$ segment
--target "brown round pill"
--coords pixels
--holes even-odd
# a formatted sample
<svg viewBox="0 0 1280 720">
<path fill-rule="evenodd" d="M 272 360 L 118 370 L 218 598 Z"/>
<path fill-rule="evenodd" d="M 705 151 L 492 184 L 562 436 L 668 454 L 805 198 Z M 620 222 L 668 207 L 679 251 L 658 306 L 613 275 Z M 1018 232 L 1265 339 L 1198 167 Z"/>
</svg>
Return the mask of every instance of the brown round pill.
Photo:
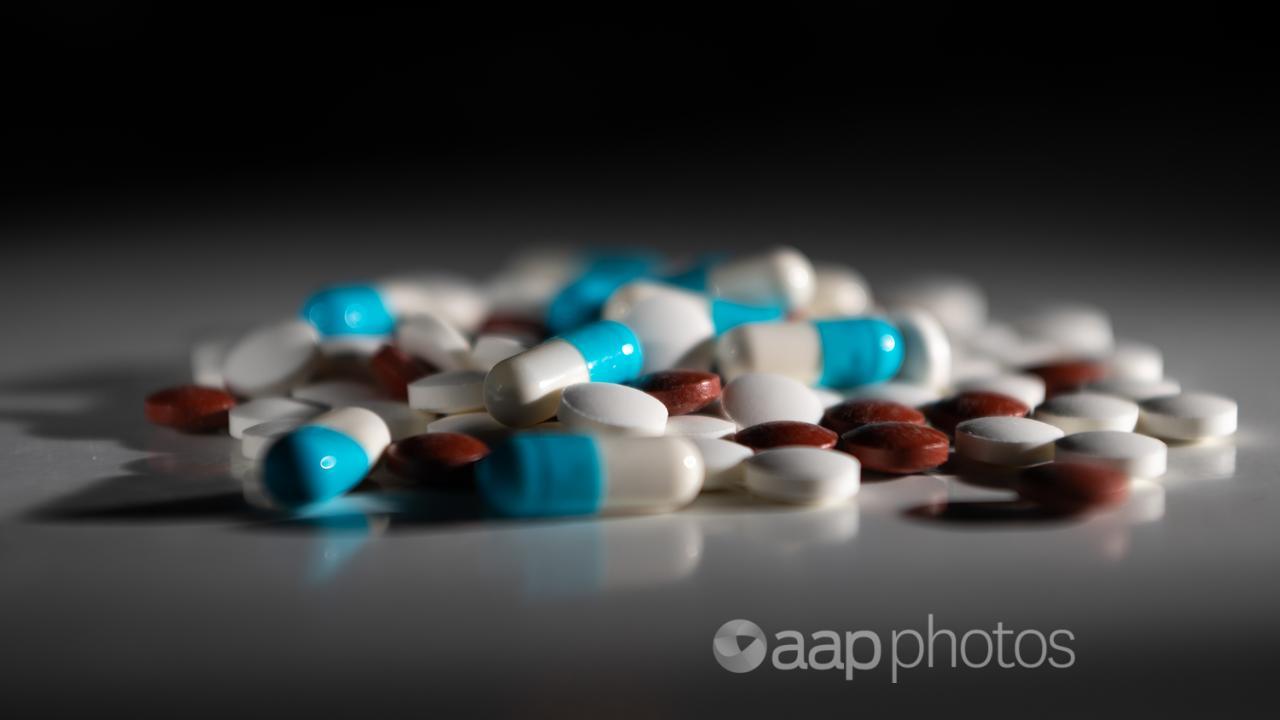
<svg viewBox="0 0 1280 720">
<path fill-rule="evenodd" d="M 949 438 L 938 430 L 921 425 L 907 422 L 885 422 L 865 425 L 842 436 L 840 442 L 840 449 L 858 458 L 864 469 L 895 474 L 906 474 L 920 472 L 941 466 L 948 461 L 949 453 Z"/>
<path fill-rule="evenodd" d="M 705 407 L 721 395 L 721 379 L 716 373 L 688 370 L 668 370 L 648 374 L 638 379 L 633 385 L 654 397 L 665 405 L 669 415 L 682 415 L 692 413 Z"/>
<path fill-rule="evenodd" d="M 436 372 L 435 368 L 425 361 L 414 357 L 391 345 L 384 345 L 370 359 L 370 370 L 376 382 L 388 395 L 401 400 L 407 400 L 408 394 L 407 386 L 417 379 Z"/>
<path fill-rule="evenodd" d="M 972 391 L 958 394 L 932 404 L 925 409 L 925 413 L 930 423 L 935 427 L 950 435 L 959 423 L 976 418 L 998 416 L 1025 417 L 1030 411 L 1029 406 L 1013 397 L 997 393 L 981 391 Z"/>
<path fill-rule="evenodd" d="M 1091 383 L 1104 379 L 1107 374 L 1106 366 L 1096 361 L 1090 360 L 1069 360 L 1049 363 L 1027 368 L 1027 372 L 1037 375 L 1045 382 L 1047 398 L 1056 395 L 1077 390 Z"/>
<path fill-rule="evenodd" d="M 809 423 L 797 421 L 771 421 L 752 426 L 738 431 L 732 441 L 758 451 L 771 448 L 790 446 L 809 446 L 827 449 L 835 447 L 839 436 L 829 429 Z"/>
<path fill-rule="evenodd" d="M 473 471 L 475 463 L 487 456 L 491 452 L 487 444 L 467 434 L 442 432 L 422 434 L 406 438 L 391 444 L 384 453 L 388 469 L 411 485 L 447 488 L 469 487 L 474 481 Z"/>
<path fill-rule="evenodd" d="M 184 385 L 155 392 L 145 399 L 145 416 L 152 423 L 191 433 L 207 432 L 228 427 L 228 410 L 236 405 L 236 398 L 229 393 L 219 389 L 190 385 Z"/>
<path fill-rule="evenodd" d="M 828 408 L 824 413 L 820 425 L 842 435 L 864 425 L 880 422 L 905 422 L 924 425 L 925 421 L 924 414 L 912 407 L 891 401 L 871 399 L 854 399 L 841 402 Z"/>
<path fill-rule="evenodd" d="M 1054 462 L 1030 468 L 1022 472 L 1013 484 L 1013 488 L 1025 499 L 1052 510 L 1072 512 L 1105 507 L 1124 501 L 1128 497 L 1129 477 L 1122 472 L 1112 468 L 1085 464 Z"/>
</svg>

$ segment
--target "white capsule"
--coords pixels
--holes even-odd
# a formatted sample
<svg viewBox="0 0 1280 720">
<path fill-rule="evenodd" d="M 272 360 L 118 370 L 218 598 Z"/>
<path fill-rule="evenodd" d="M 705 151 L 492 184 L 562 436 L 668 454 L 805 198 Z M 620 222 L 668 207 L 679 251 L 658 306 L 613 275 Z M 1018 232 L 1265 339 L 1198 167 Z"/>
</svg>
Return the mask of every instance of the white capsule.
<svg viewBox="0 0 1280 720">
<path fill-rule="evenodd" d="M 722 438 L 733 433 L 737 430 L 737 426 L 733 421 L 719 417 L 692 414 L 668 417 L 664 434 L 670 436 L 693 438 Z"/>
<path fill-rule="evenodd" d="M 843 317 L 859 315 L 869 312 L 871 308 L 871 295 L 868 284 L 863 276 L 847 266 L 826 263 L 815 266 L 813 297 L 804 309 L 805 316 L 810 318 Z"/>
<path fill-rule="evenodd" d="M 1019 417 L 996 416 L 972 419 L 961 423 L 956 427 L 955 436 L 956 453 L 969 459 L 992 465 L 1010 467 L 1022 467 L 1048 462 L 1054 459 L 1054 442 L 1063 436 L 1062 429 L 1036 420 Z"/>
<path fill-rule="evenodd" d="M 733 421 L 741 427 L 750 427 L 764 422 L 788 420 L 817 423 L 823 414 L 823 408 L 820 401 L 809 388 L 793 379 L 782 375 L 763 373 L 749 373 L 738 377 L 724 387 L 721 398 L 723 407 Z"/>
<path fill-rule="evenodd" d="M 880 293 L 884 304 L 892 310 L 918 308 L 931 313 L 953 338 L 966 338 L 977 332 L 986 324 L 988 308 L 986 296 L 979 285 L 967 279 L 950 276 L 923 276 L 893 285 Z"/>
<path fill-rule="evenodd" d="M 627 325 L 636 335 L 645 352 L 642 372 L 647 373 L 675 368 L 700 369 L 692 366 L 706 364 L 699 359 L 699 350 L 717 334 L 710 314 L 707 297 L 677 290 L 653 295 L 636 302 L 619 320 Z"/>
<path fill-rule="evenodd" d="M 1114 349 L 1105 362 L 1108 378 L 1113 380 L 1156 383 L 1163 378 L 1164 370 L 1163 356 L 1160 349 L 1150 344 L 1124 340 L 1117 342 Z"/>
<path fill-rule="evenodd" d="M 1170 440 L 1191 441 L 1230 435 L 1236 431 L 1238 411 L 1236 402 L 1223 396 L 1195 392 L 1155 398 L 1143 402 L 1141 406 L 1141 427 L 1143 433 Z"/>
<path fill-rule="evenodd" d="M 514 356 L 528 349 L 526 345 L 517 339 L 503 335 L 487 334 L 478 337 L 473 345 L 470 361 L 470 368 L 486 373 L 501 361 Z"/>
<path fill-rule="evenodd" d="M 1085 387 L 1089 391 L 1112 395 L 1139 402 L 1155 398 L 1176 395 L 1181 391 L 1181 384 L 1174 378 L 1164 378 L 1153 380 L 1144 380 L 1120 377 L 1109 377 Z"/>
<path fill-rule="evenodd" d="M 961 392 L 988 392 L 1000 394 L 1015 398 L 1033 409 L 1045 401 L 1046 387 L 1044 381 L 1038 376 L 1027 373 L 1007 373 L 994 376 L 961 381 L 956 384 L 956 391 Z"/>
<path fill-rule="evenodd" d="M 286 393 L 307 380 L 320 358 L 317 332 L 307 321 L 297 319 L 260 327 L 241 338 L 229 351 L 222 365 L 222 373 L 228 389 L 238 395 L 253 397 Z"/>
<path fill-rule="evenodd" d="M 466 369 L 470 364 L 472 348 L 465 337 L 455 326 L 433 315 L 417 314 L 405 317 L 397 323 L 395 342 L 399 348 L 409 354 L 420 358 L 443 371 Z"/>
<path fill-rule="evenodd" d="M 279 420 L 291 420 L 306 421 L 323 413 L 325 409 L 319 406 L 293 399 L 277 397 L 262 397 L 235 406 L 228 412 L 228 429 L 231 437 L 240 439 L 248 428 L 264 423 Z"/>
<path fill-rule="evenodd" d="M 1137 478 L 1154 478 L 1165 474 L 1167 465 L 1167 448 L 1164 443 L 1154 438 L 1130 432 L 1112 431 L 1093 431 L 1069 435 L 1058 440 L 1055 449 L 1056 459 L 1061 462 L 1093 463 L 1109 467 Z"/>
<path fill-rule="evenodd" d="M 790 308 L 802 308 L 810 303 L 814 293 L 815 272 L 812 264 L 804 254 L 791 247 L 779 247 L 763 254 L 727 261 L 710 269 L 708 276 L 708 290 L 713 294 L 741 302 L 756 303 L 780 303 Z"/>
<path fill-rule="evenodd" d="M 702 488 L 702 492 L 728 490 L 741 486 L 744 479 L 745 461 L 754 454 L 751 448 L 721 438 L 691 437 L 690 439 L 696 446 L 702 457 L 705 470 L 705 477 Z"/>
<path fill-rule="evenodd" d="M 475 370 L 458 370 L 449 372 L 437 373 L 420 378 L 408 384 L 408 405 L 416 410 L 442 414 L 454 414 L 481 410 L 484 406 L 483 392 L 486 374 Z"/>
<path fill-rule="evenodd" d="M 1113 350 L 1114 338 L 1110 318 L 1104 310 L 1087 305 L 1063 303 L 1038 308 L 1024 316 L 1018 323 L 1018 328 L 1026 337 L 1050 342 L 1064 354 L 1091 357 L 1104 357 Z"/>
<path fill-rule="evenodd" d="M 909 383 L 893 381 L 861 386 L 850 390 L 847 394 L 847 399 L 861 399 L 882 400 L 894 402 L 912 407 L 920 407 L 935 402 L 941 398 L 940 394 L 934 389 L 924 387 Z"/>
<path fill-rule="evenodd" d="M 923 310 L 904 310 L 890 316 L 890 320 L 897 326 L 902 336 L 903 346 L 903 361 L 896 380 L 938 389 L 947 387 L 951 383 L 952 363 L 952 347 L 944 328 L 931 314 Z"/>
<path fill-rule="evenodd" d="M 357 404 L 362 401 L 379 399 L 381 395 L 378 389 L 366 383 L 349 380 L 326 380 L 296 387 L 290 394 L 294 399 L 328 408 L 345 406 Z"/>
<path fill-rule="evenodd" d="M 225 382 L 222 371 L 223 363 L 233 344 L 233 340 L 222 338 L 199 341 L 193 345 L 191 355 L 192 377 L 194 384 L 205 387 L 218 388 L 224 388 Z"/>
<path fill-rule="evenodd" d="M 857 493 L 860 485 L 860 463 L 852 456 L 839 452 L 810 447 L 783 447 L 761 451 L 745 461 L 744 481 L 748 490 L 754 494 L 773 501 L 798 504 L 830 504 L 847 500 Z"/>
<path fill-rule="evenodd" d="M 1034 415 L 1035 419 L 1051 424 L 1061 429 L 1067 434 L 1092 431 L 1109 430 L 1129 432 L 1135 428 L 1139 412 L 1137 404 L 1124 398 L 1092 392 L 1079 392 L 1059 395 L 1049 399 L 1037 408 Z"/>
<path fill-rule="evenodd" d="M 662 436 L 669 416 L 665 405 L 651 395 L 635 388 L 613 383 L 588 383 L 570 385 L 562 392 L 556 416 L 569 432 L 637 436 Z"/>
</svg>

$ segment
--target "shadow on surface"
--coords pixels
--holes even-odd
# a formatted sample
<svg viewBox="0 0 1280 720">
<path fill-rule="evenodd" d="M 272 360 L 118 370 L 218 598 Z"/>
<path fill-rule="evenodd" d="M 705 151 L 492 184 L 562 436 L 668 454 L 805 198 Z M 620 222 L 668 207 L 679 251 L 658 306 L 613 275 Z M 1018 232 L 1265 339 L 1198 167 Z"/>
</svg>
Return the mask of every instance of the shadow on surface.
<svg viewBox="0 0 1280 720">
<path fill-rule="evenodd" d="M 1065 524 L 1079 520 L 1082 516 L 1048 510 L 1025 502 L 1013 500 L 994 500 L 990 501 L 950 501 L 922 504 L 907 509 L 903 515 L 909 519 L 946 525 L 965 526 L 986 526 L 999 525 L 1020 526 L 1039 524 Z"/>
</svg>

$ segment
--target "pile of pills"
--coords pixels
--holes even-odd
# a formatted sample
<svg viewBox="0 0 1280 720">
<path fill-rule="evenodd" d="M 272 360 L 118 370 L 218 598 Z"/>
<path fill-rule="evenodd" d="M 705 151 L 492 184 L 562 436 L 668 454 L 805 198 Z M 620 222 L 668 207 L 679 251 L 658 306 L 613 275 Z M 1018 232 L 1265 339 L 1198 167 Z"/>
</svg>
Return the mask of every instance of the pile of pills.
<svg viewBox="0 0 1280 720">
<path fill-rule="evenodd" d="M 841 503 L 857 493 L 864 471 L 881 477 L 939 471 L 1002 477 L 1027 503 L 1055 512 L 1076 513 L 1121 502 L 1134 479 L 1152 479 L 1165 473 L 1167 442 L 1197 442 L 1234 434 L 1238 407 L 1231 399 L 1183 389 L 1165 374 L 1161 351 L 1144 343 L 1116 341 L 1106 313 L 1083 304 L 1038 307 L 1012 323 L 992 322 L 982 288 L 960 278 L 932 277 L 903 282 L 873 297 L 864 277 L 846 266 L 816 265 L 794 248 L 734 259 L 714 257 L 677 267 L 644 252 L 590 256 L 545 252 L 519 257 L 484 286 L 452 275 L 431 274 L 325 288 L 303 302 L 297 318 L 264 324 L 235 339 L 201 342 L 192 350 L 193 384 L 159 391 L 145 399 L 147 420 L 185 432 L 228 431 L 255 469 L 245 477 L 247 499 L 273 508 L 295 508 L 324 502 L 362 486 L 477 492 L 496 515 L 518 517 L 671 511 L 690 503 L 701 492 L 743 490 L 777 503 Z"/>
</svg>

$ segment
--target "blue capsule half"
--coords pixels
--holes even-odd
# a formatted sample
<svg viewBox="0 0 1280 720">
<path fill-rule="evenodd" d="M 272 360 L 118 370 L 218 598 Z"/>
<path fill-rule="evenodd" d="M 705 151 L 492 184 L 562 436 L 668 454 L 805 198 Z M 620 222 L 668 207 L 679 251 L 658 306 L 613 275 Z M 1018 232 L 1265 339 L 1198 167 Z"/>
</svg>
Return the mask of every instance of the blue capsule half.
<svg viewBox="0 0 1280 720">
<path fill-rule="evenodd" d="M 343 494 L 354 488 L 370 470 L 370 458 L 360 444 L 345 434 L 327 427 L 308 425 L 299 428 L 275 441 L 268 450 L 262 464 L 262 487 L 273 501 L 284 506 L 300 506 L 325 501 Z"/>
<path fill-rule="evenodd" d="M 305 302 L 301 312 L 302 317 L 311 323 L 322 336 L 359 335 L 389 335 L 395 330 L 395 317 L 379 290 L 373 285 L 342 285 L 323 289 L 314 294 Z"/>
</svg>

